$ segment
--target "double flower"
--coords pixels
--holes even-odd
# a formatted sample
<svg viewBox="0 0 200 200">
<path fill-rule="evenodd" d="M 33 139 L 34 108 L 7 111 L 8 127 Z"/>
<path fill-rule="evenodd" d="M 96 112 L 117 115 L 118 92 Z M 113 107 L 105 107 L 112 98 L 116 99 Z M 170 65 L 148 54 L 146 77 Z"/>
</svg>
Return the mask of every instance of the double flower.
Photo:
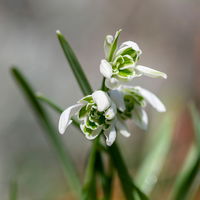
<svg viewBox="0 0 200 200">
<path fill-rule="evenodd" d="M 104 43 L 105 59 L 101 60 L 100 69 L 101 74 L 105 77 L 105 84 L 108 89 L 108 93 L 101 90 L 96 91 L 90 95 L 84 97 L 74 105 L 69 107 L 61 114 L 59 122 L 59 131 L 62 135 L 66 131 L 67 127 L 72 123 L 71 117 L 75 115 L 80 122 L 80 127 L 86 138 L 90 140 L 94 139 L 101 134 L 104 134 L 108 146 L 112 145 L 116 138 L 117 133 L 119 133 L 126 137 L 131 136 L 124 122 L 127 119 L 133 119 L 136 125 L 143 129 L 146 129 L 148 124 L 148 118 L 144 109 L 147 103 L 148 103 L 159 112 L 165 112 L 165 107 L 159 99 L 151 92 L 138 86 L 135 87 L 124 85 L 124 82 L 130 81 L 134 78 L 143 75 L 155 78 L 167 78 L 166 74 L 162 72 L 137 64 L 141 56 L 142 52 L 137 44 L 131 41 L 128 41 L 121 44 L 119 48 L 117 47 L 118 39 L 121 30 L 116 32 L 114 37 L 110 35 L 107 35 Z"/>
</svg>

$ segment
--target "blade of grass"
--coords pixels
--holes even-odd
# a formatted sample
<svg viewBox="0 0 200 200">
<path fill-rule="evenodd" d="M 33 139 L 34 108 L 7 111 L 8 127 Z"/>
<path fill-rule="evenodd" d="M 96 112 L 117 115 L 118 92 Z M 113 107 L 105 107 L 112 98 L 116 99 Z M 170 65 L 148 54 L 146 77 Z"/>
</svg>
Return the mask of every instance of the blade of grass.
<svg viewBox="0 0 200 200">
<path fill-rule="evenodd" d="M 188 154 L 181 170 L 177 178 L 172 191 L 171 198 L 169 199 L 176 200 L 190 200 L 190 194 L 192 187 L 193 184 L 199 172 L 200 158 L 199 153 L 196 146 L 194 145 L 193 144 L 188 153 Z"/>
<path fill-rule="evenodd" d="M 9 200 L 17 200 L 18 198 L 18 185 L 16 180 L 12 180 L 14 181 L 11 181 L 10 185 L 9 196 Z"/>
<path fill-rule="evenodd" d="M 156 133 L 149 138 L 147 145 L 147 149 L 149 153 L 146 156 L 141 166 L 140 167 L 135 180 L 136 184 L 146 193 L 144 194 L 150 194 L 150 193 L 154 187 L 157 181 L 154 179 L 157 179 L 160 173 L 165 161 L 168 152 L 169 152 L 172 136 L 172 130 L 174 126 L 173 124 L 174 120 L 174 116 L 168 114 L 164 119 L 160 126 L 160 127 Z"/>
<path fill-rule="evenodd" d="M 83 92 L 84 95 L 88 95 L 92 93 L 92 89 L 87 78 L 86 77 L 84 71 L 83 71 L 81 66 L 78 60 L 71 47 L 65 38 L 61 33 L 60 31 L 57 31 L 57 36 L 61 46 L 67 59 L 76 79 L 77 80 L 82 92 Z"/>
<path fill-rule="evenodd" d="M 118 147 L 116 143 L 115 143 L 110 147 L 109 146 L 108 151 L 115 167 L 118 173 L 119 178 L 121 183 L 124 194 L 127 200 L 134 200 L 135 198 L 134 196 L 138 195 L 139 196 L 141 200 L 148 200 L 148 198 L 134 183 L 127 169 L 124 161 L 122 157 Z"/>
<path fill-rule="evenodd" d="M 195 136 L 196 139 L 190 149 L 183 165 L 183 167 L 180 172 L 177 178 L 172 191 L 171 195 L 171 199 L 174 200 L 190 200 L 199 187 L 200 185 L 200 181 L 198 177 L 200 172 L 200 121 L 200 116 L 194 104 L 190 104 L 190 110 L 192 118 L 194 128 L 196 137 Z"/>
<path fill-rule="evenodd" d="M 47 137 L 48 137 L 55 149 L 59 158 L 60 158 L 61 162 L 63 166 L 64 172 L 68 180 L 68 183 L 71 188 L 75 194 L 79 197 L 80 197 L 81 189 L 80 182 L 76 172 L 75 167 L 72 163 L 72 161 L 68 153 L 64 147 L 64 145 L 60 139 L 60 138 L 57 132 L 53 126 L 49 117 L 45 110 L 38 101 L 36 97 L 35 96 L 34 91 L 28 82 L 25 78 L 20 72 L 17 68 L 13 67 L 11 70 L 12 75 L 24 94 L 26 96 L 27 100 L 32 107 L 37 117 L 37 119 L 40 123 L 44 129 Z"/>
<path fill-rule="evenodd" d="M 198 147 L 198 148 L 200 152 L 200 115 L 197 109 L 193 103 L 191 104 L 190 105 L 190 110 L 192 118 L 193 124 L 194 129 L 196 137 L 196 141 L 195 142 Z"/>
</svg>

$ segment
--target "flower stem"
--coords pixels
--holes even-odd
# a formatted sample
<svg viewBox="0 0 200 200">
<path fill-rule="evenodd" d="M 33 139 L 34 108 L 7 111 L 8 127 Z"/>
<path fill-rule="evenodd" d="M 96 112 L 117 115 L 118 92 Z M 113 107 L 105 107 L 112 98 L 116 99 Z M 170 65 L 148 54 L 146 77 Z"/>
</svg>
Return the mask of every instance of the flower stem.
<svg viewBox="0 0 200 200">
<path fill-rule="evenodd" d="M 84 183 L 84 185 L 82 189 L 82 196 L 81 200 L 92 200 L 97 199 L 96 196 L 96 179 L 95 175 L 96 175 L 95 171 L 96 171 L 95 167 L 97 159 L 96 157 L 97 153 L 97 148 L 99 141 L 99 137 L 97 137 L 94 141 L 92 145 L 92 146 L 91 150 L 87 167 L 86 172 Z"/>
</svg>

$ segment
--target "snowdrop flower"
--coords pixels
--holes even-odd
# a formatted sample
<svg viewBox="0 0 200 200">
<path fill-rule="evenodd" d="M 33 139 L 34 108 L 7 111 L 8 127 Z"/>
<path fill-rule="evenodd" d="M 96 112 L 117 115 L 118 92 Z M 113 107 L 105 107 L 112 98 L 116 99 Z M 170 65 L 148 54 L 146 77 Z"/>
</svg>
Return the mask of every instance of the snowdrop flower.
<svg viewBox="0 0 200 200">
<path fill-rule="evenodd" d="M 134 87 L 130 86 L 120 86 L 119 88 L 115 90 L 111 90 L 109 93 L 111 98 L 115 103 L 117 107 L 118 111 L 118 112 L 123 120 L 129 119 L 133 119 L 136 125 L 145 130 L 147 129 L 148 123 L 148 118 L 147 114 L 144 109 L 147 103 L 148 103 L 159 112 L 165 112 L 166 110 L 165 106 L 163 104 L 154 94 L 147 90 L 138 86 Z"/>
<path fill-rule="evenodd" d="M 115 104 L 111 100 L 107 93 L 103 91 L 99 90 L 90 95 L 86 96 L 83 98 L 76 104 L 68 108 L 61 114 L 58 128 L 60 133 L 63 135 L 67 128 L 72 122 L 71 117 L 75 115 L 81 122 L 80 127 L 86 138 L 90 140 L 95 139 L 99 134 L 103 133 L 106 138 L 106 145 L 111 146 L 115 140 L 117 132 L 118 132 L 127 137 L 130 135 L 122 121 L 117 118 L 117 109 Z"/>
<path fill-rule="evenodd" d="M 137 63 L 142 53 L 141 49 L 139 47 L 136 43 L 131 41 L 127 41 L 121 44 L 119 48 L 117 46 L 118 38 L 120 34 L 121 30 L 118 30 L 113 38 L 112 34 L 107 36 L 106 37 L 104 44 L 104 50 L 106 59 L 101 60 L 100 67 L 100 71 L 102 75 L 106 78 L 106 82 L 105 83 L 108 88 L 111 89 L 117 88 L 120 84 L 121 81 L 129 81 L 136 77 L 143 75 L 148 76 L 154 78 L 167 78 L 167 75 L 164 73 L 141 65 L 137 65 Z"/>
</svg>

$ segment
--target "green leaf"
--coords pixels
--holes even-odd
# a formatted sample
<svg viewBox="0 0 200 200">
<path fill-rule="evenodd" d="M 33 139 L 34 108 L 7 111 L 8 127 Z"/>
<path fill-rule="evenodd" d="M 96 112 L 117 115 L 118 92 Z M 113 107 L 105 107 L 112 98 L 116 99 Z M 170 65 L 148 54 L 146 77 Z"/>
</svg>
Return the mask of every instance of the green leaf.
<svg viewBox="0 0 200 200">
<path fill-rule="evenodd" d="M 108 59 L 109 62 L 111 62 L 113 58 L 113 56 L 117 48 L 117 44 L 119 36 L 122 30 L 121 29 L 117 31 L 115 35 L 113 43 L 111 45 L 109 54 Z"/>
<path fill-rule="evenodd" d="M 146 156 L 140 167 L 135 180 L 137 185 L 146 193 L 144 194 L 150 194 L 156 183 L 155 179 L 158 179 L 159 175 L 164 164 L 166 158 L 169 151 L 172 138 L 172 134 L 174 125 L 174 116 L 173 116 L 169 114 L 167 115 L 166 115 L 157 132 L 153 135 L 149 135 L 150 139 L 147 139 L 148 143 L 146 144 L 147 146 L 147 152 L 149 152 Z"/>
<path fill-rule="evenodd" d="M 80 87 L 84 95 L 88 95 L 92 93 L 92 89 L 87 78 L 86 77 L 84 71 L 83 71 L 81 66 L 78 60 L 71 47 L 67 41 L 64 37 L 60 32 L 61 31 L 57 31 L 57 36 L 58 38 L 65 55 L 73 72 Z"/>
<path fill-rule="evenodd" d="M 185 161 L 182 169 L 181 169 L 180 173 L 177 178 L 175 183 L 173 189 L 171 196 L 173 200 L 188 200 L 192 199 L 192 197 L 198 189 L 200 185 L 200 181 L 198 177 L 200 172 L 200 121 L 200 116 L 197 110 L 194 105 L 195 104 L 191 104 L 190 107 L 194 128 L 196 136 L 196 139 L 190 149 Z"/>
<path fill-rule="evenodd" d="M 17 200 L 18 198 L 18 184 L 16 180 L 12 180 L 14 181 L 11 181 L 9 191 L 9 200 Z"/>
<path fill-rule="evenodd" d="M 115 168 L 116 168 L 122 187 L 125 196 L 127 200 L 134 200 L 135 198 L 135 196 L 139 196 L 139 199 L 142 200 L 148 200 L 148 198 L 134 183 L 127 169 L 123 159 L 116 143 L 116 141 L 112 146 L 108 148 L 108 151 L 109 153 Z"/>
<path fill-rule="evenodd" d="M 199 172 L 200 162 L 200 155 L 198 151 L 196 146 L 192 145 L 192 147 L 191 147 L 184 163 L 183 162 L 183 167 L 180 172 L 177 178 L 173 187 L 172 193 L 170 199 L 175 200 L 188 200 L 192 199 L 190 197 L 192 191 L 193 183 L 195 183 L 195 179 L 197 178 Z M 198 188 L 200 183 L 198 179 Z"/>
<path fill-rule="evenodd" d="M 192 118 L 194 130 L 195 130 L 196 140 L 195 140 L 197 147 L 198 145 L 199 152 L 200 150 L 200 115 L 197 109 L 194 104 L 190 104 L 190 110 Z"/>
<path fill-rule="evenodd" d="M 79 197 L 80 197 L 81 189 L 79 178 L 78 179 L 77 173 L 70 157 L 69 154 L 64 147 L 64 145 L 58 134 L 58 133 L 53 126 L 49 117 L 49 116 L 37 99 L 34 93 L 34 91 L 28 82 L 25 78 L 20 72 L 17 68 L 12 68 L 11 71 L 12 74 L 15 79 L 16 83 L 18 84 L 25 96 L 26 96 L 27 100 L 32 107 L 34 112 L 35 112 L 37 119 L 45 130 L 46 135 L 49 139 L 56 151 L 58 156 L 60 159 L 63 166 L 64 172 L 68 180 L 69 185 L 75 194 Z"/>
</svg>

